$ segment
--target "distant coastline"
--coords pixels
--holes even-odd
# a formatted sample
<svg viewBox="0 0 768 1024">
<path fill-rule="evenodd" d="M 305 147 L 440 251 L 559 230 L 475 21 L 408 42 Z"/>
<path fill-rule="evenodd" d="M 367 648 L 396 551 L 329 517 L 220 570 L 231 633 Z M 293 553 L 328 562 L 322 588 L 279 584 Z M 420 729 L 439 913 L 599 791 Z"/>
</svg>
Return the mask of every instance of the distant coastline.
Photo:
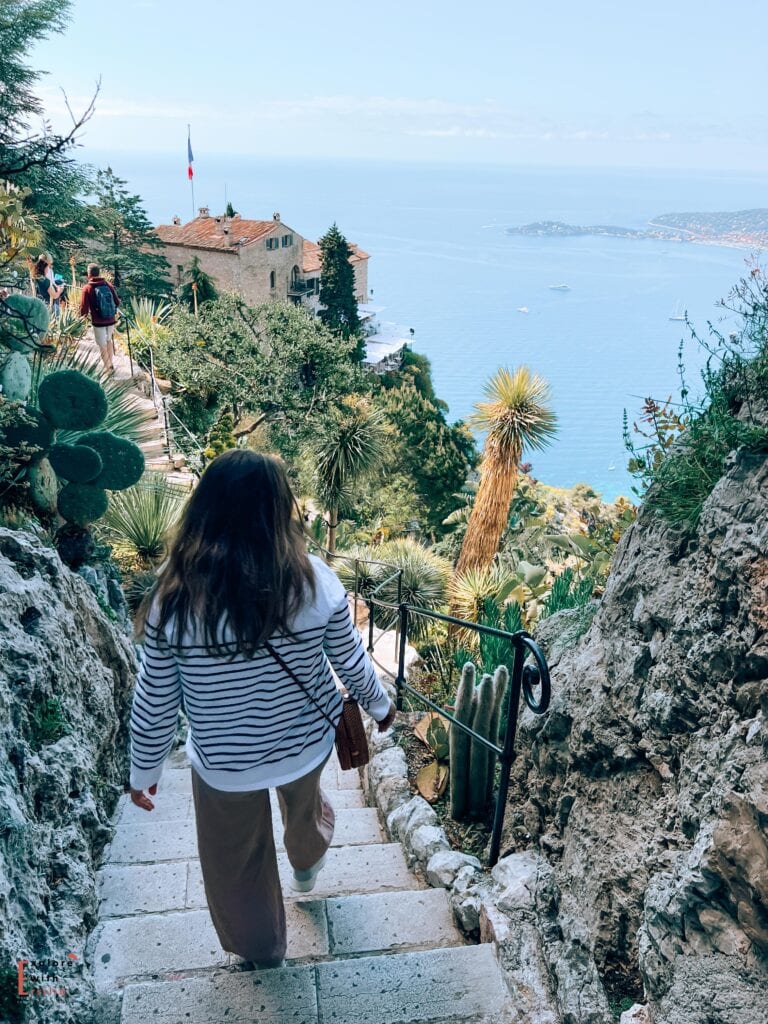
<svg viewBox="0 0 768 1024">
<path fill-rule="evenodd" d="M 768 247 L 768 209 L 753 209 L 735 212 L 695 213 L 672 213 L 659 216 L 650 221 L 646 229 L 638 229 L 612 225 L 594 225 L 586 226 L 572 225 L 559 221 L 541 221 L 506 229 L 506 234 L 533 237 L 560 237 L 597 236 L 662 240 L 670 242 L 687 242 L 750 249 L 760 249 Z"/>
</svg>

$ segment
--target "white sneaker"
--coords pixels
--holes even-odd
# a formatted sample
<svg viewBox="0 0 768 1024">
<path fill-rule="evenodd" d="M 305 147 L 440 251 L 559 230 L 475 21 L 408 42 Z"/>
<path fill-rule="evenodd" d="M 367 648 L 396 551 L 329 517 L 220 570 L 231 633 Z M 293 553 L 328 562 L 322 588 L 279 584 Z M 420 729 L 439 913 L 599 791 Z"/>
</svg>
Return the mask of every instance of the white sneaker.
<svg viewBox="0 0 768 1024">
<path fill-rule="evenodd" d="M 294 869 L 292 877 L 289 881 L 289 885 L 294 891 L 301 892 L 309 892 L 314 889 L 319 871 L 324 867 L 326 860 L 325 853 L 321 858 L 312 868 L 301 871 Z"/>
</svg>

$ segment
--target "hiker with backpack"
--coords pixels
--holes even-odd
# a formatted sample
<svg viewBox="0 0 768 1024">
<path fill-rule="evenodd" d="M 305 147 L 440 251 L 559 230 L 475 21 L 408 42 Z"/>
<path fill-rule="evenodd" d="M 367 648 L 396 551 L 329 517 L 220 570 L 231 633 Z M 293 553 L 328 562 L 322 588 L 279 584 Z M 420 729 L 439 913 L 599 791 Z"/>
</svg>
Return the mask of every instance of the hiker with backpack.
<svg viewBox="0 0 768 1024">
<path fill-rule="evenodd" d="M 98 347 L 103 364 L 108 373 L 114 373 L 114 345 L 113 338 L 120 300 L 113 286 L 101 276 L 100 266 L 92 262 L 88 267 L 88 283 L 83 289 L 80 310 L 80 316 L 89 316 L 93 325 L 94 337 Z"/>
</svg>

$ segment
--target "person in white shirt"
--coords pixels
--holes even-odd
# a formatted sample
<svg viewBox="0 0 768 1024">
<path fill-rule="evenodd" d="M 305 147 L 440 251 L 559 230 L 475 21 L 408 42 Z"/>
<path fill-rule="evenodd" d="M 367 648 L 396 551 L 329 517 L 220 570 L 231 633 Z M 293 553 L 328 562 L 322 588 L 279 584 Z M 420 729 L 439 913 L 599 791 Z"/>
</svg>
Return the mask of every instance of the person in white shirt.
<svg viewBox="0 0 768 1024">
<path fill-rule="evenodd" d="M 190 498 L 165 565 L 137 620 L 144 639 L 143 659 L 134 694 L 131 721 L 131 799 L 148 812 L 175 734 L 177 715 L 182 699 L 190 725 L 186 748 L 191 764 L 199 853 L 208 906 L 223 948 L 260 967 L 281 965 L 286 949 L 286 923 L 272 831 L 269 788 L 276 788 L 284 826 L 284 845 L 293 871 L 292 888 L 311 891 L 333 836 L 334 813 L 320 786 L 320 774 L 331 753 L 343 702 L 332 672 L 385 731 L 394 721 L 395 709 L 378 678 L 350 616 L 346 592 L 326 563 L 307 554 L 299 512 L 281 461 L 243 449 L 232 449 L 213 460 Z"/>
</svg>

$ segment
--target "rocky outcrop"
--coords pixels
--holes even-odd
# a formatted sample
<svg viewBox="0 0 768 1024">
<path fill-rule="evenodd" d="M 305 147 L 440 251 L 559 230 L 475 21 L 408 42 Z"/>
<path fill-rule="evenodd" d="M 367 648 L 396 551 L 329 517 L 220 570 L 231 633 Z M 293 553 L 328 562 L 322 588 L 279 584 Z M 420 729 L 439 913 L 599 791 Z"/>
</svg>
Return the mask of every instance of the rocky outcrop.
<svg viewBox="0 0 768 1024">
<path fill-rule="evenodd" d="M 768 1022 L 768 494 L 768 464 L 764 456 L 738 452 L 707 502 L 695 538 L 683 538 L 645 508 L 621 541 L 605 594 L 589 632 L 575 647 L 548 645 L 559 625 L 553 616 L 541 637 L 552 662 L 553 704 L 544 719 L 523 715 L 505 840 L 507 852 L 537 846 L 553 869 L 553 890 L 559 921 L 568 921 L 585 940 L 615 1013 L 629 1003 L 648 1003 L 648 1019 L 656 1024 L 759 1024 Z"/>
<path fill-rule="evenodd" d="M 72 1024 L 99 1019 L 83 957 L 86 938 L 96 919 L 95 861 L 111 833 L 109 819 L 127 776 L 127 712 L 136 666 L 133 644 L 82 578 L 69 570 L 41 539 L 29 533 L 0 529 L 0 1020 Z M 19 961 L 23 961 L 23 988 L 29 995 L 18 997 Z"/>
</svg>

